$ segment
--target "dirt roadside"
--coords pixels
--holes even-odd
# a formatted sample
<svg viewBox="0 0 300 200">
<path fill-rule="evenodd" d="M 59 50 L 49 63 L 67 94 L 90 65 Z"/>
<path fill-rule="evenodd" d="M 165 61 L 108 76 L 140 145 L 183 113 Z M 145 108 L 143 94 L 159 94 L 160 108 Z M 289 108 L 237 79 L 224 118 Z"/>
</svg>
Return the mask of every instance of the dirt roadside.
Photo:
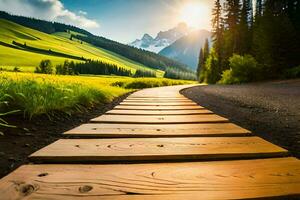
<svg viewBox="0 0 300 200">
<path fill-rule="evenodd" d="M 300 158 L 300 79 L 295 80 L 277 81 L 256 83 L 236 85 L 216 85 L 198 86 L 182 90 L 181 93 L 201 105 L 214 112 L 251 131 L 257 135 L 290 151 L 292 155 Z"/>
<path fill-rule="evenodd" d="M 4 119 L 19 127 L 17 128 L 13 128 L 5 129 L 1 127 L 1 132 L 4 132 L 4 136 L 0 136 L 0 178 L 9 173 L 21 165 L 29 162 L 27 158 L 30 154 L 47 145 L 63 137 L 62 133 L 84 123 L 88 123 L 90 119 L 101 115 L 107 111 L 110 110 L 126 98 L 130 94 L 126 94 L 113 100 L 111 103 L 97 106 L 83 113 L 78 113 L 71 116 L 64 114 L 59 114 L 50 120 L 47 116 L 39 116 L 29 120 L 24 119 L 22 115 L 12 116 Z"/>
</svg>

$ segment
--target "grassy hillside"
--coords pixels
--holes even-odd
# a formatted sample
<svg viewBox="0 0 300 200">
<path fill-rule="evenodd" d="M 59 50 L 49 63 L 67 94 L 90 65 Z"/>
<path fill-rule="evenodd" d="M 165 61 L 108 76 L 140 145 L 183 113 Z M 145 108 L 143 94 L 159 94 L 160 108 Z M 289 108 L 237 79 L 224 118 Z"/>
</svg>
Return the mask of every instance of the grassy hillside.
<svg viewBox="0 0 300 200">
<path fill-rule="evenodd" d="M 79 33 L 86 35 L 91 35 L 91 33 L 81 28 L 70 25 L 63 24 L 63 23 L 48 21 L 43 20 L 30 17 L 21 16 L 17 15 L 12 15 L 6 12 L 2 11 L 0 11 L 0 18 L 5 19 L 9 21 L 14 22 L 23 26 L 49 34 L 51 34 L 57 32 L 63 32 L 66 30 L 70 30 L 74 32 Z"/>
<path fill-rule="evenodd" d="M 0 66 L 5 67 L 9 67 L 11 68 L 16 66 L 21 67 L 22 70 L 27 71 L 31 71 L 44 59 L 49 59 L 56 65 L 64 62 L 66 59 L 78 62 L 82 62 L 82 59 L 71 59 L 67 56 L 50 55 L 52 54 L 49 49 L 53 52 L 57 52 L 71 56 L 81 57 L 88 59 L 98 60 L 119 66 L 134 71 L 137 69 L 146 69 L 147 67 L 141 64 L 114 53 L 75 39 L 70 40 L 71 34 L 77 34 L 71 31 L 70 33 L 64 32 L 60 32 L 52 34 L 48 34 L 22 26 L 18 24 L 2 19 L 0 19 L 1 34 L 0 35 L 0 58 Z M 28 47 L 33 47 L 42 50 L 38 52 L 27 49 L 20 45 L 12 44 L 13 40 L 17 43 L 24 44 Z M 162 72 L 157 70 L 158 76 L 162 76 Z"/>
<path fill-rule="evenodd" d="M 190 74 L 187 79 L 194 79 L 195 72 L 190 69 L 184 64 L 172 59 L 147 51 L 129 46 L 100 36 L 96 36 L 85 30 L 77 27 L 65 24 L 9 14 L 0 10 L 0 17 L 1 21 L 0 28 L 4 27 L 4 32 L 13 24 L 22 27 L 23 31 L 14 31 L 16 28 L 11 29 L 8 34 L 10 43 L 3 43 L 0 36 L 0 50 L 8 50 L 7 48 L 13 48 L 9 54 L 13 53 L 20 56 L 20 62 L 15 61 L 17 57 L 10 59 L 8 55 L 2 63 L 0 61 L 0 67 L 5 64 L 7 68 L 13 69 L 15 65 L 21 65 L 22 70 L 29 69 L 25 71 L 32 71 L 37 64 L 37 60 L 49 58 L 55 65 L 62 62 L 62 57 L 75 60 L 84 61 L 88 59 L 98 58 L 97 60 L 110 64 L 114 64 L 127 70 L 131 70 L 133 74 L 137 69 L 143 71 L 151 69 L 150 73 L 154 72 L 159 77 L 163 76 L 166 71 L 171 71 L 176 73 L 181 80 L 188 77 L 182 74 Z M 24 33 L 24 28 L 28 30 L 34 31 L 38 34 Z M 27 57 L 33 58 L 31 61 L 21 62 Z M 15 37 L 21 41 L 12 41 L 11 34 Z M 20 50 L 27 50 L 27 55 L 20 53 Z M 38 36 L 41 34 L 52 38 L 51 39 Z M 4 20 L 11 22 L 7 27 Z M 42 43 L 49 40 L 47 44 Z M 32 55 L 39 54 L 37 57 Z M 3 39 L 8 39 L 3 36 Z M 26 68 L 23 67 L 25 64 Z"/>
</svg>

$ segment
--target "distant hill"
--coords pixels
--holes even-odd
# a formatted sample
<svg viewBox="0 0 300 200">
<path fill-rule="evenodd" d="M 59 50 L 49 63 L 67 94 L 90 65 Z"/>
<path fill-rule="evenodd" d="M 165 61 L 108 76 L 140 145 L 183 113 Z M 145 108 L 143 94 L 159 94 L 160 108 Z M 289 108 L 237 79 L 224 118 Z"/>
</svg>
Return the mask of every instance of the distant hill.
<svg viewBox="0 0 300 200">
<path fill-rule="evenodd" d="M 209 31 L 205 30 L 200 30 L 198 31 L 194 31 L 184 36 L 173 43 L 159 52 L 159 54 L 178 61 L 187 65 L 192 69 L 195 70 L 198 62 L 198 58 L 200 49 L 204 44 L 206 38 L 210 38 L 211 37 L 211 33 Z"/>
<path fill-rule="evenodd" d="M 81 41 L 74 38 L 71 41 L 71 34 L 75 34 L 82 35 L 79 33 L 73 32 L 58 32 L 51 34 L 38 31 L 4 19 L 0 19 L 0 26 L 1 30 L 0 39 L 0 67 L 19 67 L 23 69 L 23 71 L 33 71 L 36 66 L 44 59 L 50 59 L 54 65 L 60 64 L 67 60 L 78 62 L 81 62 L 87 59 L 98 60 L 107 63 L 116 65 L 119 67 L 134 71 L 138 69 L 150 69 L 147 67 L 139 63 L 117 54 Z M 162 76 L 162 72 L 156 70 L 159 75 Z"/>
<path fill-rule="evenodd" d="M 8 54 L 10 56 L 15 55 L 15 59 L 19 59 L 25 53 L 24 60 L 28 62 L 22 65 L 28 66 L 33 64 L 36 65 L 36 63 L 29 62 L 28 56 L 33 58 L 37 61 L 37 59 L 51 56 L 57 60 L 65 59 L 62 57 L 58 57 L 50 54 L 46 55 L 45 54 L 41 55 L 41 52 L 46 49 L 56 50 L 58 53 L 62 52 L 77 57 L 90 58 L 109 61 L 110 62 L 122 61 L 121 63 L 126 60 L 125 66 L 135 69 L 148 67 L 154 69 L 164 70 L 169 69 L 185 72 L 191 72 L 186 65 L 166 57 L 147 51 L 136 48 L 101 37 L 95 36 L 87 31 L 73 26 L 31 18 L 13 15 L 0 11 L 0 18 L 16 23 L 15 26 L 22 25 L 40 32 L 35 34 L 32 40 L 31 33 L 22 34 L 24 28 L 20 27 L 15 27 L 10 29 L 10 33 L 14 39 L 21 43 L 27 42 L 26 43 L 42 49 L 39 53 L 40 55 L 36 56 L 30 55 L 34 53 L 27 51 L 27 52 L 20 53 L 20 49 L 10 48 L 9 51 L 18 51 L 18 53 L 12 52 Z M 8 34 L 5 40 L 9 40 L 5 42 L 11 44 L 13 39 Z M 2 26 L 0 23 L 1 31 L 5 29 L 5 23 L 10 23 L 2 21 Z M 7 52 L 9 47 L 2 44 L 0 44 L 0 48 L 6 48 Z M 18 34 L 14 34 L 13 31 L 19 29 Z M 50 35 L 49 34 L 51 34 L 51 38 L 44 39 Z M 84 49 L 88 46 L 93 49 Z M 81 47 L 80 41 L 84 41 Z M 40 35 L 44 36 L 42 40 L 41 39 Z M 4 39 L 0 37 L 2 43 Z M 66 44 L 62 43 L 62 40 L 67 43 Z M 4 52 L 0 50 L 0 55 Z M 52 42 L 46 42 L 48 39 Z M 59 56 L 63 54 L 55 54 Z M 73 48 L 77 49 L 75 52 Z M 3 62 L 8 65 L 9 63 Z"/>
<path fill-rule="evenodd" d="M 86 35 L 90 35 L 92 34 L 83 29 L 70 25 L 68 25 L 56 22 L 51 22 L 43 20 L 41 20 L 33 18 L 26 17 L 14 15 L 12 15 L 6 12 L 2 11 L 0 11 L 0 18 L 8 20 L 19 24 L 39 31 L 50 34 L 57 32 L 63 32 L 67 30 L 73 31 L 79 33 Z"/>
<path fill-rule="evenodd" d="M 144 65 L 154 69 L 157 69 L 165 71 L 169 68 L 173 70 L 176 70 L 184 72 L 192 72 L 187 66 L 181 63 L 163 56 L 149 51 L 143 50 L 110 40 L 103 37 L 95 36 L 88 36 L 74 35 L 73 37 L 91 44 L 95 45 L 95 46 L 103 48 L 121 55 L 128 58 L 136 61 L 143 64 Z"/>
<path fill-rule="evenodd" d="M 166 31 L 160 31 L 155 38 L 153 38 L 148 34 L 144 34 L 144 35 L 141 39 L 137 39 L 129 44 L 130 45 L 139 48 L 157 53 L 164 48 L 168 46 L 183 36 L 189 33 L 192 30 L 184 23 L 180 23 L 175 27 Z"/>
</svg>

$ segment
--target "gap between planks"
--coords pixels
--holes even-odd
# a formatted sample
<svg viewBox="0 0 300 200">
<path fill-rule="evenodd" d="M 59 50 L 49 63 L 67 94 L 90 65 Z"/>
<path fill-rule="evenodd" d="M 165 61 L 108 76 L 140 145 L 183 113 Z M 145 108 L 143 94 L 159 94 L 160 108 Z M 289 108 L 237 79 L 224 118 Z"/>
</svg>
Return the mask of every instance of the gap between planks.
<svg viewBox="0 0 300 200">
<path fill-rule="evenodd" d="M 209 110 L 204 109 L 198 110 L 165 110 L 161 111 L 155 110 L 124 110 L 114 109 L 109 111 L 108 111 L 104 114 L 115 115 L 186 115 L 205 114 L 213 114 L 213 112 Z"/>
<path fill-rule="evenodd" d="M 131 106 L 197 106 L 198 104 L 194 102 L 122 102 L 118 105 Z"/>
<path fill-rule="evenodd" d="M 139 124 L 174 124 L 195 123 L 224 123 L 229 121 L 229 120 L 223 117 L 216 115 L 212 114 L 208 115 L 203 115 L 197 114 L 199 115 L 192 115 L 188 116 L 180 115 L 169 115 L 157 116 L 135 115 L 103 115 L 90 120 L 90 122 L 95 123 L 120 123 Z"/>
<path fill-rule="evenodd" d="M 132 110 L 159 110 L 157 111 L 166 110 L 197 110 L 204 109 L 204 107 L 198 105 L 192 106 L 158 106 L 160 105 L 152 106 L 134 106 L 122 105 L 118 105 L 113 108 L 115 109 Z"/>
</svg>

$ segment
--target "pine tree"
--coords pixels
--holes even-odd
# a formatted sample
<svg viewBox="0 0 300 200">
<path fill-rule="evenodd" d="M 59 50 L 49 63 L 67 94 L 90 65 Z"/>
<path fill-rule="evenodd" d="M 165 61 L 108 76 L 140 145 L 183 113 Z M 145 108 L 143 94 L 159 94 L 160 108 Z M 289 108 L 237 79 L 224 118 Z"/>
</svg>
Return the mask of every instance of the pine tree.
<svg viewBox="0 0 300 200">
<path fill-rule="evenodd" d="M 206 78 L 206 68 L 205 64 L 207 59 L 209 56 L 210 49 L 209 48 L 209 42 L 207 38 L 205 41 L 204 47 L 202 48 L 201 48 L 199 56 L 199 63 L 200 67 L 199 76 L 198 75 L 197 73 L 197 77 L 199 77 L 199 81 L 199 82 L 203 82 Z"/>
<path fill-rule="evenodd" d="M 263 10 L 263 2 L 262 1 L 264 0 L 256 0 L 256 5 L 255 14 L 256 18 L 262 16 Z"/>
<path fill-rule="evenodd" d="M 225 12 L 225 19 L 228 35 L 228 49 L 226 50 L 228 53 L 229 57 L 233 55 L 233 53 L 239 53 L 239 41 L 240 43 L 239 36 L 238 27 L 240 20 L 240 15 L 241 9 L 240 0 L 227 0 L 225 4 L 226 5 Z"/>
<path fill-rule="evenodd" d="M 299 65 L 300 61 L 299 57 L 300 49 L 299 36 L 297 36 L 297 32 L 293 23 L 293 21 L 289 14 L 288 7 L 291 1 L 284 1 L 264 0 L 263 3 L 257 2 L 259 4 L 255 7 L 262 7 L 261 14 L 255 21 L 255 27 L 253 39 L 253 52 L 257 61 L 261 64 L 263 73 L 265 78 L 276 78 L 281 76 L 285 69 L 294 67 Z"/>
<path fill-rule="evenodd" d="M 204 70 L 204 61 L 203 63 L 204 57 L 203 50 L 201 47 L 198 59 L 197 74 L 196 73 L 197 79 L 200 83 L 201 82 L 203 81 L 200 76 L 201 70 Z"/>
<path fill-rule="evenodd" d="M 220 3 L 220 0 L 216 0 L 215 3 L 215 5 L 212 11 L 212 36 L 213 46 L 215 50 L 216 54 L 218 58 L 218 68 L 221 69 L 222 67 L 222 62 L 223 58 L 222 53 L 223 40 L 224 30 L 224 25 L 223 23 L 224 21 L 222 17 L 222 7 Z"/>
<path fill-rule="evenodd" d="M 250 31 L 251 19 L 250 13 L 251 9 L 250 8 L 251 0 L 243 0 L 243 4 L 242 5 L 240 21 L 239 28 L 239 37 L 240 43 L 239 54 L 243 55 L 244 54 L 249 53 L 251 44 L 251 35 Z"/>
<path fill-rule="evenodd" d="M 209 47 L 209 42 L 207 38 L 206 38 L 203 49 L 203 60 L 204 64 L 209 55 L 210 50 Z"/>
<path fill-rule="evenodd" d="M 220 2 L 220 0 L 216 0 L 215 2 L 215 6 L 212 11 L 212 39 L 214 43 L 214 48 L 217 50 L 215 51 L 220 50 L 221 44 L 220 45 L 222 38 L 222 8 Z"/>
</svg>

